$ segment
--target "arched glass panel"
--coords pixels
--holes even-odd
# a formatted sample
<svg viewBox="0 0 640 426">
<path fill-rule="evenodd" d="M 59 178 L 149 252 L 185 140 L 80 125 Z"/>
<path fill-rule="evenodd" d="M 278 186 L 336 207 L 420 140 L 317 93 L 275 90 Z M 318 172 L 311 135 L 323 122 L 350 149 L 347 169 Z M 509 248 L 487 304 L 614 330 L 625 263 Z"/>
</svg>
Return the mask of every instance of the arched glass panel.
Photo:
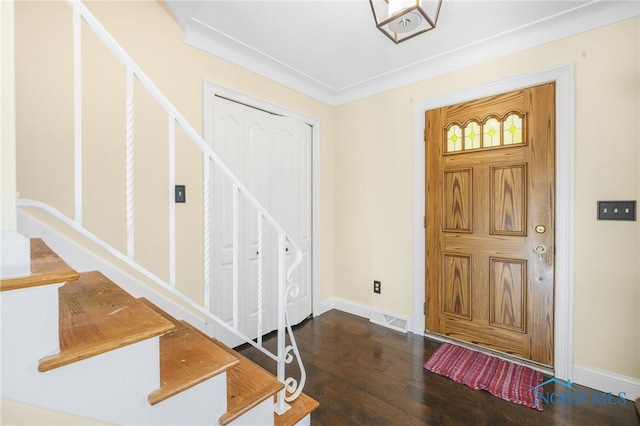
<svg viewBox="0 0 640 426">
<path fill-rule="evenodd" d="M 483 125 L 483 147 L 489 147 L 500 146 L 500 122 L 496 118 L 490 117 L 492 118 L 487 119 Z"/>
<path fill-rule="evenodd" d="M 523 142 L 522 122 L 522 117 L 515 113 L 513 113 L 508 115 L 505 119 L 503 123 L 503 145 L 522 144 Z"/>
<path fill-rule="evenodd" d="M 456 152 L 462 150 L 462 130 L 460 126 L 455 124 L 450 126 L 450 127 L 447 131 L 447 152 Z"/>
<path fill-rule="evenodd" d="M 467 150 L 476 149 L 480 148 L 480 124 L 474 121 L 470 121 L 467 125 L 464 130 L 464 149 Z"/>
</svg>

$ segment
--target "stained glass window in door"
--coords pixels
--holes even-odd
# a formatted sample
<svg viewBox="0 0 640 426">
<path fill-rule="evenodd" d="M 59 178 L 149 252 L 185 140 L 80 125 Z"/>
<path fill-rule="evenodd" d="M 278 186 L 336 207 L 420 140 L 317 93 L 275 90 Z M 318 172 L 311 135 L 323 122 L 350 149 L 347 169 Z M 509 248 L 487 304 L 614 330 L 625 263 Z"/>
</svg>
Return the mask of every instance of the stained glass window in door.
<svg viewBox="0 0 640 426">
<path fill-rule="evenodd" d="M 466 126 L 464 130 L 464 142 L 465 140 L 464 149 L 467 150 L 476 149 L 480 148 L 480 124 L 474 121 L 470 121 Z"/>
<path fill-rule="evenodd" d="M 494 117 L 490 117 L 484 122 L 483 127 L 483 147 L 489 147 L 500 146 L 500 121 Z"/>
<path fill-rule="evenodd" d="M 462 130 L 460 126 L 456 124 L 452 124 L 447 131 L 447 143 L 446 152 L 456 152 L 462 150 Z"/>
<path fill-rule="evenodd" d="M 523 143 L 522 124 L 522 118 L 517 114 L 513 113 L 508 115 L 505 119 L 503 123 L 503 145 L 521 144 Z"/>
</svg>

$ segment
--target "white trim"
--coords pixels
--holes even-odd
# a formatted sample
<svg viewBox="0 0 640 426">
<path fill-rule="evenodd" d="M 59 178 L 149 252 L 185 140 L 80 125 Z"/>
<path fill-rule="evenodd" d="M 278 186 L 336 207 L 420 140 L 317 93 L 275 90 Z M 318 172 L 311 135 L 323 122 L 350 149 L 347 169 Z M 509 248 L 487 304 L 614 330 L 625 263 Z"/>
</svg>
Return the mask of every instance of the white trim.
<svg viewBox="0 0 640 426">
<path fill-rule="evenodd" d="M 410 318 L 399 314 L 380 310 L 372 306 L 367 305 L 340 298 L 333 298 L 322 302 L 318 315 L 320 315 L 334 309 L 370 320 L 372 323 L 386 327 L 397 331 L 404 332 L 410 331 Z M 406 322 L 407 328 L 396 327 L 391 324 L 380 321 L 376 321 L 375 317 L 388 316 Z"/>
<path fill-rule="evenodd" d="M 574 364 L 572 382 L 603 392 L 609 392 L 616 396 L 623 392 L 626 399 L 632 401 L 640 397 L 640 379 L 633 378 L 581 365 Z"/>
<path fill-rule="evenodd" d="M 316 118 L 231 88 L 226 87 L 205 79 L 203 83 L 203 121 L 205 140 L 210 133 L 211 122 L 206 119 L 212 116 L 210 100 L 212 96 L 220 96 L 233 101 L 273 113 L 303 121 L 312 127 L 312 259 L 312 312 L 315 317 L 323 312 L 320 305 L 320 219 L 320 120 Z"/>
<path fill-rule="evenodd" d="M 0 3 L 0 33 L 2 53 L 0 64 L 0 149 L 2 153 L 0 161 L 1 210 L 0 241 L 0 279 L 29 275 L 31 271 L 30 240 L 17 232 L 16 193 L 16 151 L 15 70 L 15 12 L 14 1 Z"/>
<path fill-rule="evenodd" d="M 17 228 L 16 221 L 16 189 L 17 185 L 16 164 L 16 111 L 15 56 L 15 9 L 13 1 L 1 1 L 0 6 L 0 48 L 2 52 L 0 59 L 0 150 L 1 154 L 0 160 L 0 231 L 10 233 L 15 233 Z M 26 259 L 22 259 L 18 262 L 28 265 L 30 261 L 28 254 Z M 14 239 L 17 237 L 13 236 L 8 238 Z"/>
<path fill-rule="evenodd" d="M 328 299 L 319 304 L 319 308 L 316 312 L 314 309 L 314 316 L 319 316 L 333 309 L 335 309 L 335 306 L 334 299 Z"/>
<path fill-rule="evenodd" d="M 362 304 L 348 300 L 339 298 L 334 298 L 329 301 L 322 302 L 326 304 L 330 303 L 330 306 L 334 309 L 354 315 L 367 319 L 369 319 L 372 307 Z"/>
<path fill-rule="evenodd" d="M 340 105 L 369 96 L 417 82 L 422 81 L 495 59 L 553 42 L 638 16 L 637 2 L 629 1 L 619 2 L 614 6 L 601 9 L 602 6 L 610 5 L 614 2 L 592 0 L 588 4 L 578 5 L 571 21 L 560 19 L 563 14 L 555 16 L 481 40 L 426 58 L 412 64 L 338 90 L 331 100 L 331 106 Z M 298 89 L 305 94 L 305 90 Z"/>
<path fill-rule="evenodd" d="M 395 69 L 340 86 L 329 84 L 299 69 L 294 68 L 278 59 L 208 25 L 197 18 L 197 10 L 178 20 L 185 34 L 184 43 L 218 57 L 332 106 L 337 106 L 413 83 L 448 73 L 464 67 L 470 66 L 559 40 L 638 16 L 637 1 L 612 2 L 599 0 L 592 0 L 583 4 L 576 4 L 570 19 L 564 19 L 565 12 L 516 28 L 442 52 L 427 55 L 413 63 L 407 63 Z"/>
<path fill-rule="evenodd" d="M 574 152 L 574 64 L 563 64 L 556 66 L 462 90 L 417 101 L 413 105 L 414 117 L 414 270 L 412 332 L 422 334 L 424 327 L 425 317 L 423 313 L 424 293 L 424 269 L 425 247 L 423 221 L 425 201 L 425 167 L 424 163 L 425 151 L 423 136 L 425 111 L 432 109 L 554 81 L 556 85 L 556 230 L 554 352 L 554 368 L 555 376 L 564 380 L 568 379 L 572 370 L 573 354 L 573 240 Z"/>
</svg>

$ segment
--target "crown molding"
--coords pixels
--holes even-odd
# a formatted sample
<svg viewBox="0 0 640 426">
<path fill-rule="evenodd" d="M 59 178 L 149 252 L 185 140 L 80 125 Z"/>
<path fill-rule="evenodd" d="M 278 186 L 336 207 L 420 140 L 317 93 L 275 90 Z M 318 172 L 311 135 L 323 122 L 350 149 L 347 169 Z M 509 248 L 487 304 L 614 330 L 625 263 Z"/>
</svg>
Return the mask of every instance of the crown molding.
<svg viewBox="0 0 640 426">
<path fill-rule="evenodd" d="M 614 2 L 595 0 L 566 12 L 546 18 L 542 20 L 426 58 L 409 65 L 342 88 L 333 88 L 251 47 L 216 30 L 193 18 L 187 19 L 183 14 L 180 20 L 185 36 L 185 43 L 325 103 L 336 106 L 379 93 L 525 50 L 638 16 L 640 15 L 640 3 L 633 1 Z M 567 13 L 571 13 L 571 19 L 566 19 Z"/>
</svg>

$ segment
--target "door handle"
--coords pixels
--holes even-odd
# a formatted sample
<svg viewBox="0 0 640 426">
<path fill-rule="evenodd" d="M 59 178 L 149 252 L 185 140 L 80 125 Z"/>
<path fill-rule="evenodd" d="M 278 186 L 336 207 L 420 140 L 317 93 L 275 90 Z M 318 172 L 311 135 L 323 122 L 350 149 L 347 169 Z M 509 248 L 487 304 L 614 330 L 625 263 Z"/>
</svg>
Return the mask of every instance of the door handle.
<svg viewBox="0 0 640 426">
<path fill-rule="evenodd" d="M 538 244 L 534 246 L 533 251 L 537 254 L 540 259 L 542 259 L 544 253 L 546 253 L 547 249 L 548 248 L 544 245 L 542 244 Z"/>
</svg>

